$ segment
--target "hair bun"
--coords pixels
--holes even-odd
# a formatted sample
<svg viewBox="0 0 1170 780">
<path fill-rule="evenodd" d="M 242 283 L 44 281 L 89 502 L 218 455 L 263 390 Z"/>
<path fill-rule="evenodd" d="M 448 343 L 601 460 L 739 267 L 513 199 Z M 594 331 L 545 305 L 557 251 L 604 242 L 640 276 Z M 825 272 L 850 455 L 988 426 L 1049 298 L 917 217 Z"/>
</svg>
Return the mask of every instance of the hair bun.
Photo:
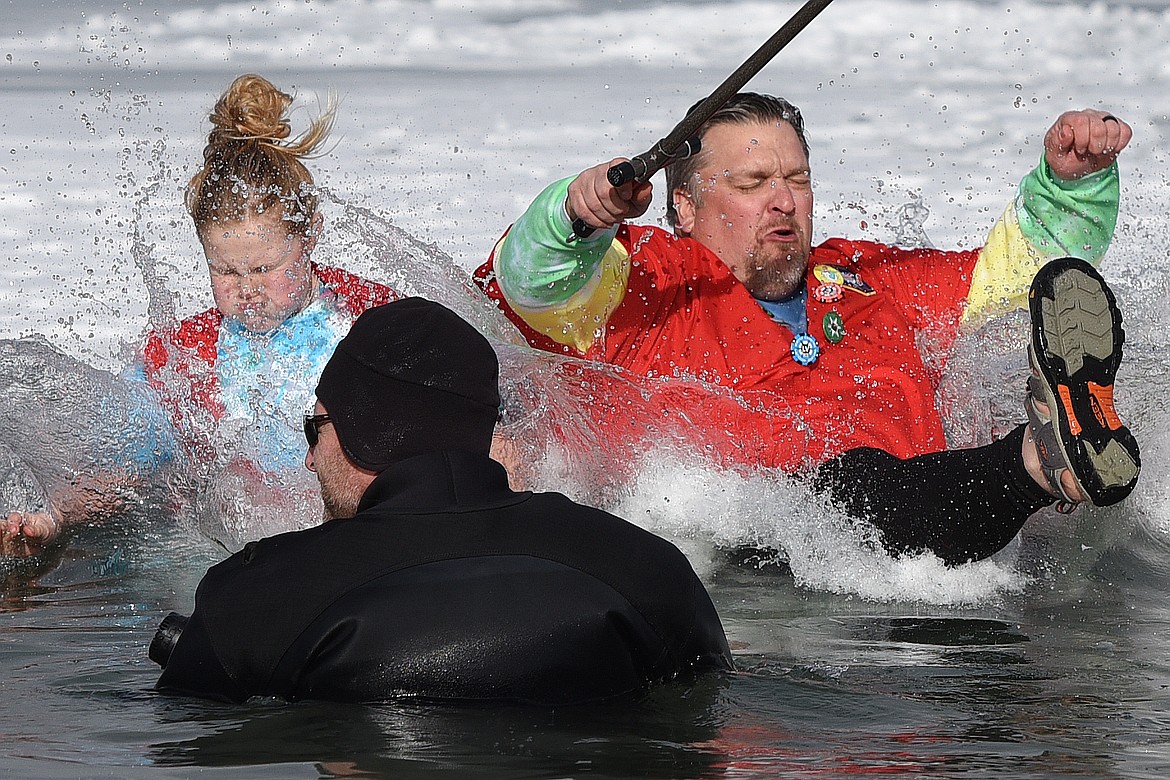
<svg viewBox="0 0 1170 780">
<path fill-rule="evenodd" d="M 237 78 L 218 101 L 210 117 L 215 129 L 212 134 L 221 133 L 239 140 L 262 140 L 274 142 L 289 138 L 291 127 L 285 115 L 292 102 L 292 97 L 276 88 L 272 83 L 258 75 L 248 74 Z"/>
<path fill-rule="evenodd" d="M 312 228 L 318 203 L 312 175 L 301 161 L 316 154 L 331 132 L 336 105 L 333 99 L 324 113 L 310 121 L 310 127 L 299 136 L 290 139 L 291 129 L 287 115 L 294 99 L 261 76 L 249 74 L 237 77 L 219 99 L 209 117 L 213 126 L 203 153 L 203 166 L 190 178 L 184 200 L 201 236 L 208 226 L 243 220 L 252 214 L 278 213 L 293 232 L 304 234 Z"/>
</svg>

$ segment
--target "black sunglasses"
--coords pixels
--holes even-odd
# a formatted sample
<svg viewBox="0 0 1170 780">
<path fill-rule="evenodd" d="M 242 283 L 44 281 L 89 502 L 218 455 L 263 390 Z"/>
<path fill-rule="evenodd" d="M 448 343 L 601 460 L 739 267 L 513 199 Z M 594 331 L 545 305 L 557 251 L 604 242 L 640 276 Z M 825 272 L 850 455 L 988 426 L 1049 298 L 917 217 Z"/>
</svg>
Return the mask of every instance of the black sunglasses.
<svg viewBox="0 0 1170 780">
<path fill-rule="evenodd" d="M 315 415 L 306 413 L 303 418 L 303 428 L 306 440 L 310 448 L 315 447 L 319 440 L 319 430 L 322 425 L 332 422 L 331 416 L 327 414 L 319 414 Z"/>
</svg>

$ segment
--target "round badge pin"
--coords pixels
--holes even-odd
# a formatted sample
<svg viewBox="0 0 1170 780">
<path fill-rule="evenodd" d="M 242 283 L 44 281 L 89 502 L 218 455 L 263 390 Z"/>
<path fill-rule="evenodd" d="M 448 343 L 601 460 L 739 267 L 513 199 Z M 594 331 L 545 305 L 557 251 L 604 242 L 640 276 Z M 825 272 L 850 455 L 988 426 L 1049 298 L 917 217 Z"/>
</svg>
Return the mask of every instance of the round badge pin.
<svg viewBox="0 0 1170 780">
<path fill-rule="evenodd" d="M 822 323 L 823 329 L 826 339 L 830 342 L 835 344 L 840 342 L 845 337 L 845 328 L 843 320 L 840 314 L 835 311 L 830 311 L 824 317 Z"/>
<path fill-rule="evenodd" d="M 824 283 L 815 288 L 813 292 L 813 297 L 818 301 L 822 303 L 833 303 L 839 301 L 843 296 L 843 292 L 840 284 Z"/>
<path fill-rule="evenodd" d="M 796 335 L 790 346 L 791 353 L 795 361 L 805 366 L 809 366 L 816 362 L 819 356 L 820 348 L 818 343 L 815 338 L 807 334 Z"/>
</svg>

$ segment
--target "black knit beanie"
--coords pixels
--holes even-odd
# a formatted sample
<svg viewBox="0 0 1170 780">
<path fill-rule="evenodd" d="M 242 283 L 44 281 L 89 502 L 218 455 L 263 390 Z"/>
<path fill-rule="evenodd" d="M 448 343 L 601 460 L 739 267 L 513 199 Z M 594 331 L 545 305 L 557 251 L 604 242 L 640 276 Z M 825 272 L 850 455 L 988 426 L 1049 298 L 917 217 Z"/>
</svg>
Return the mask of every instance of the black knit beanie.
<svg viewBox="0 0 1170 780">
<path fill-rule="evenodd" d="M 392 463 L 423 453 L 444 449 L 488 453 L 500 403 L 497 358 L 489 342 L 475 328 L 444 306 L 415 296 L 370 309 L 361 315 L 338 345 L 323 371 L 315 394 L 332 419 L 341 447 L 355 464 L 373 471 L 382 471 Z"/>
</svg>

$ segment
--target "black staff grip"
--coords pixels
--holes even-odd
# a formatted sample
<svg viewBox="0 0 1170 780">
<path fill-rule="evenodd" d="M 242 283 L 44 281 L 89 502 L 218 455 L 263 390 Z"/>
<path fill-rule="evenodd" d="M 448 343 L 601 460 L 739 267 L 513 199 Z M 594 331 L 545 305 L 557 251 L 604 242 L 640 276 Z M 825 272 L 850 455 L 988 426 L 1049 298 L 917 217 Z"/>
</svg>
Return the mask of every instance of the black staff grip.
<svg viewBox="0 0 1170 780">
<path fill-rule="evenodd" d="M 572 221 L 572 233 L 569 238 L 570 241 L 578 239 L 586 238 L 594 232 L 595 228 L 589 225 L 582 218 L 578 218 Z"/>
<path fill-rule="evenodd" d="M 634 166 L 631 162 L 627 161 L 611 167 L 607 170 L 607 179 L 614 188 L 619 187 L 626 183 L 636 180 L 636 170 Z"/>
</svg>

